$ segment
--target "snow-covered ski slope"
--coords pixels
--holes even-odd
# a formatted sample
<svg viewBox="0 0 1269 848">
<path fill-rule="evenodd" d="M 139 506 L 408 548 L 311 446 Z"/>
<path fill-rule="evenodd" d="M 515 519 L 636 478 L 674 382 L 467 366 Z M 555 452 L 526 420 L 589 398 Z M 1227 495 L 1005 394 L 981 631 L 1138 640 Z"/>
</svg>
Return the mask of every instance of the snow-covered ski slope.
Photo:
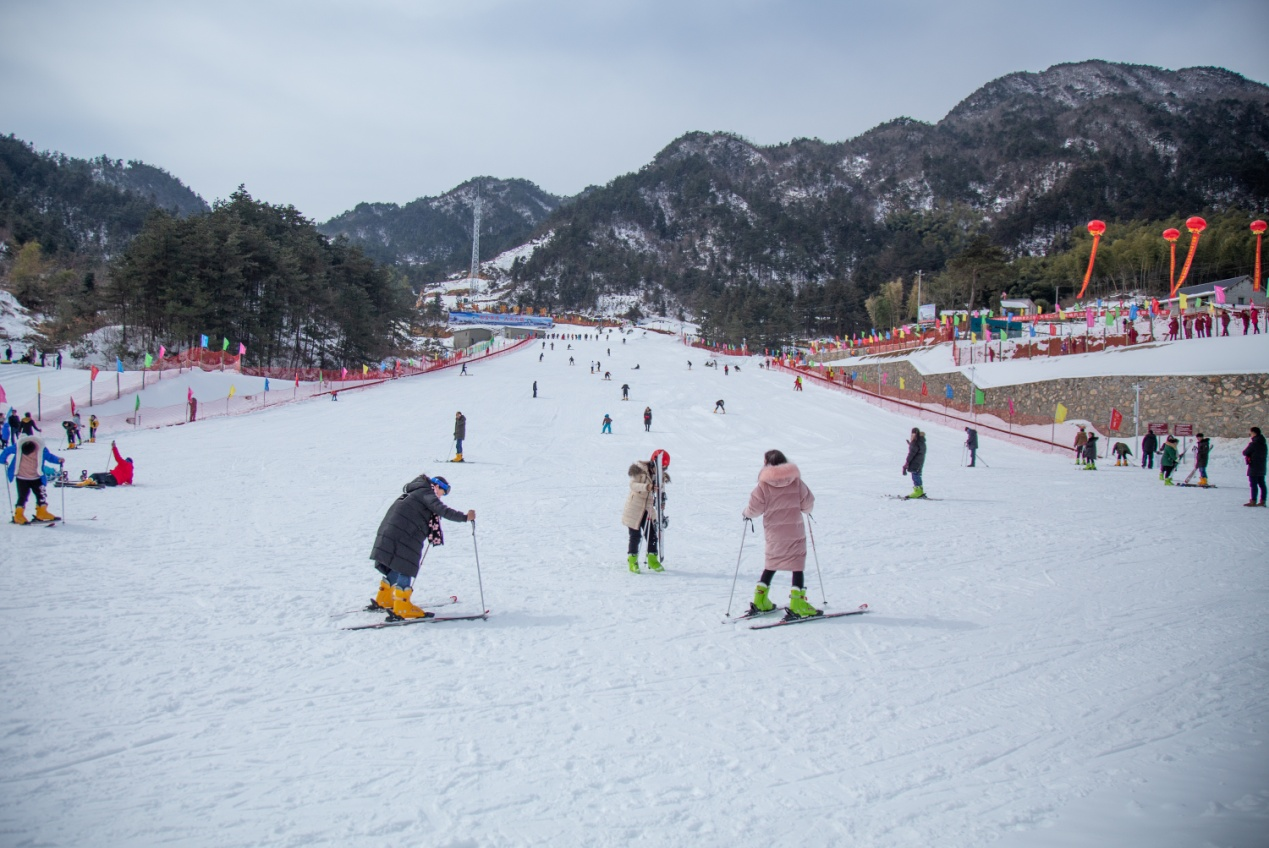
<svg viewBox="0 0 1269 848">
<path fill-rule="evenodd" d="M 941 501 L 898 502 L 909 420 L 812 385 L 794 394 L 789 377 L 746 364 L 726 377 L 669 337 L 603 341 L 556 343 L 539 363 L 540 345 L 472 368 L 468 378 L 450 369 L 342 397 L 121 437 L 120 448 L 137 461 L 137 487 L 104 491 L 50 490 L 62 527 L 0 529 L 0 633 L 0 841 L 7 845 L 868 846 L 1258 846 L 1268 831 L 1269 510 L 1248 509 L 1241 459 L 1222 446 L 1210 472 L 1217 489 L 1167 488 L 1139 468 L 1078 471 L 1071 461 L 983 439 L 984 468 L 961 468 L 963 431 L 930 427 L 925 489 Z M 814 531 L 830 612 L 870 603 L 873 613 L 760 632 L 725 620 L 747 497 L 768 448 L 785 450 L 817 497 Z M 377 584 L 367 555 L 380 518 L 404 482 L 422 471 L 449 477 L 451 506 L 478 510 L 477 528 L 445 522 L 446 544 L 425 560 L 417 597 L 460 596 L 454 614 L 477 612 L 476 540 L 490 620 L 355 632 L 339 628 L 375 619 L 358 612 Z M 661 446 L 672 454 L 666 574 L 629 574 L 620 517 L 630 463 Z M 761 528 L 746 541 L 732 613 L 743 612 L 761 567 Z M 456 410 L 467 415 L 466 465 L 445 464 Z M 70 470 L 106 468 L 108 443 L 67 455 Z M 808 562 L 809 597 L 822 601 L 814 560 Z M 592 358 L 614 374 L 610 383 L 587 369 Z M 773 596 L 787 600 L 788 575 L 778 576 Z M 615 417 L 614 435 L 599 435 L 605 412 Z M 640 420 L 646 404 L 655 414 L 650 434 Z"/>
</svg>

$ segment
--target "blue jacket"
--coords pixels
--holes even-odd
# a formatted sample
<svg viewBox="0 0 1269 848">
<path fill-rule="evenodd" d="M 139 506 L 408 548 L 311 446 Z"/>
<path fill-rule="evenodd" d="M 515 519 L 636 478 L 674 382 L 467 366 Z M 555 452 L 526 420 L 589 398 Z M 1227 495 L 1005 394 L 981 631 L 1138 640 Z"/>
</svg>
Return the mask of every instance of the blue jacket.
<svg viewBox="0 0 1269 848">
<path fill-rule="evenodd" d="M 6 473 L 8 481 L 12 482 L 15 480 L 20 449 L 22 445 L 29 441 L 33 442 L 37 445 L 37 449 L 42 449 L 41 475 L 40 479 L 42 484 L 47 482 L 49 470 L 44 467 L 44 463 L 49 463 L 55 466 L 60 466 L 64 460 L 46 449 L 40 440 L 33 437 L 28 437 L 19 440 L 18 444 L 5 447 L 0 453 L 0 463 L 6 464 Z"/>
</svg>

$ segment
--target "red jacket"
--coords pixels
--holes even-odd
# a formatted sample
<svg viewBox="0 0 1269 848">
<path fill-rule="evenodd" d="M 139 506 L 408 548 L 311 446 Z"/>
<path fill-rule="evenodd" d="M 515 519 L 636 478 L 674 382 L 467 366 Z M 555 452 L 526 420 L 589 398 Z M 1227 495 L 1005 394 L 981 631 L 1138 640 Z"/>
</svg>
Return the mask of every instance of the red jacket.
<svg viewBox="0 0 1269 848">
<path fill-rule="evenodd" d="M 117 464 L 115 468 L 111 469 L 110 473 L 120 485 L 131 485 L 133 481 L 133 463 L 123 457 L 119 452 L 116 446 L 112 444 L 112 451 Z"/>
</svg>

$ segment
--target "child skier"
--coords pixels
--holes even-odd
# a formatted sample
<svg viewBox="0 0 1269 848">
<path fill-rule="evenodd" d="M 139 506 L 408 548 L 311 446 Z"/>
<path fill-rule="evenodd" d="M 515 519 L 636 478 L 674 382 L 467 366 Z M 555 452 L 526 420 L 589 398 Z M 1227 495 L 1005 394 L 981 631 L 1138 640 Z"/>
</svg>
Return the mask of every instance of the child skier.
<svg viewBox="0 0 1269 848">
<path fill-rule="evenodd" d="M 922 470 L 926 452 L 926 442 L 924 434 L 918 428 L 913 427 L 908 444 L 909 448 L 903 469 L 904 476 L 911 474 L 914 487 L 913 492 L 906 497 L 910 499 L 918 499 L 926 497 L 923 488 Z"/>
<path fill-rule="evenodd" d="M 602 421 L 601 434 L 612 434 L 612 427 L 613 419 L 606 413 Z"/>
<path fill-rule="evenodd" d="M 1175 436 L 1169 436 L 1166 440 L 1162 451 L 1161 468 L 1161 477 L 1166 485 L 1170 486 L 1175 485 L 1171 478 L 1172 473 L 1173 473 L 1178 462 L 1178 456 L 1177 447 L 1178 441 Z"/>
<path fill-rule="evenodd" d="M 6 446 L 0 453 L 0 464 L 7 462 L 6 473 L 10 483 L 16 480 L 17 500 L 13 521 L 17 524 L 27 524 L 31 521 L 25 516 L 25 505 L 30 494 L 35 493 L 37 506 L 33 520 L 46 522 L 59 518 L 48 511 L 45 491 L 46 477 L 44 469 L 45 461 L 62 467 L 64 460 L 51 453 L 37 437 L 27 436 L 20 439 L 16 445 Z"/>
<path fill-rule="evenodd" d="M 724 401 L 723 399 L 717 400 L 714 408 L 712 413 L 726 413 Z"/>
<path fill-rule="evenodd" d="M 1129 465 L 1128 457 L 1132 455 L 1129 447 L 1123 442 L 1116 442 L 1112 450 L 1116 457 L 1116 467 Z"/>
<path fill-rule="evenodd" d="M 1099 437 L 1095 432 L 1088 434 L 1086 443 L 1084 447 L 1084 470 L 1097 470 L 1095 462 L 1098 450 L 1097 445 Z"/>
<path fill-rule="evenodd" d="M 797 466 L 789 462 L 780 450 L 768 450 L 764 456 L 764 465 L 758 476 L 758 484 L 751 493 L 748 504 L 741 515 L 748 520 L 762 515 L 765 540 L 765 567 L 755 590 L 750 612 L 765 612 L 776 608 L 769 596 L 770 584 L 777 571 L 790 571 L 792 583 L 787 618 L 821 616 L 822 611 L 813 607 L 806 599 L 804 584 L 804 570 L 806 555 L 806 537 L 802 515 L 811 513 L 815 500 L 813 494 L 802 480 Z"/>
<path fill-rule="evenodd" d="M 404 486 L 403 493 L 388 510 L 378 528 L 370 557 L 382 576 L 377 593 L 368 608 L 387 610 L 390 620 L 435 617 L 412 603 L 412 582 L 419 572 L 425 543 L 434 547 L 444 543 L 439 519 L 461 522 L 475 521 L 476 513 L 470 509 L 464 513 L 447 506 L 439 499 L 451 491 L 451 485 L 442 477 L 433 477 L 423 474 Z"/>
<path fill-rule="evenodd" d="M 628 467 L 629 492 L 623 506 L 622 523 L 628 530 L 628 567 L 631 573 L 639 574 L 638 554 L 641 536 L 647 535 L 647 566 L 652 571 L 661 573 L 664 569 L 659 560 L 658 547 L 658 532 L 655 509 L 655 498 L 659 496 L 655 486 L 655 464 L 650 461 L 636 461 Z M 667 484 L 670 479 L 668 473 L 663 471 L 662 478 Z"/>
<path fill-rule="evenodd" d="M 1208 486 L 1207 467 L 1211 450 L 1210 440 L 1201 433 L 1196 436 L 1196 447 L 1195 466 L 1184 482 L 1188 484 L 1191 478 L 1197 473 L 1199 478 L 1198 486 Z"/>
</svg>

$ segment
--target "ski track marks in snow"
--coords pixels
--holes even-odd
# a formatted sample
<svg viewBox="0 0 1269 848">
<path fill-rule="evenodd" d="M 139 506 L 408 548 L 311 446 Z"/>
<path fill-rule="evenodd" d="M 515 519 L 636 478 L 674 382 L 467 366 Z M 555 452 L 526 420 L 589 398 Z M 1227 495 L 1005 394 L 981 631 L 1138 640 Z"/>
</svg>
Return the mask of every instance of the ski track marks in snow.
<svg viewBox="0 0 1269 848">
<path fill-rule="evenodd" d="M 1222 489 L 1167 489 L 1139 468 L 1078 472 L 1070 461 L 983 439 L 987 468 L 960 468 L 963 431 L 930 425 L 925 487 L 943 501 L 915 504 L 879 497 L 909 490 L 900 470 L 912 422 L 810 384 L 802 394 L 752 362 L 726 377 L 670 338 L 636 334 L 625 345 L 578 341 L 537 358 L 540 346 L 471 367 L 478 381 L 443 371 L 325 400 L 119 438 L 138 466 L 136 488 L 66 492 L 67 524 L 42 533 L 2 529 L 0 680 L 0 830 L 9 844 L 374 845 L 861 845 L 1250 844 L 1269 812 L 1263 754 L 1266 652 L 1265 513 L 1243 508 L 1240 458 L 1218 454 L 1211 473 Z M 450 506 L 474 509 L 489 620 L 349 634 L 330 615 L 366 602 L 377 580 L 366 556 L 380 519 L 405 482 L 423 471 L 451 480 Z M 869 602 L 873 614 L 757 633 L 723 622 L 743 526 L 740 515 L 767 449 L 785 450 L 816 495 L 814 534 L 829 612 Z M 630 463 L 661 447 L 672 453 L 666 574 L 628 574 L 620 516 Z M 423 598 L 459 595 L 455 614 L 478 610 L 471 526 L 445 522 L 446 545 L 428 553 L 417 588 Z M 762 565 L 762 528 L 746 536 L 732 612 L 744 611 Z M 448 464 L 455 410 L 468 416 L 467 464 Z M 68 456 L 73 468 L 105 466 L 108 443 Z M 806 585 L 818 602 L 821 576 L 810 557 Z M 594 357 L 615 373 L 611 383 L 584 367 Z M 778 575 L 773 595 L 787 598 L 788 576 Z M 599 434 L 605 412 L 615 416 L 614 434 Z M 640 419 L 653 406 L 653 433 Z"/>
</svg>

